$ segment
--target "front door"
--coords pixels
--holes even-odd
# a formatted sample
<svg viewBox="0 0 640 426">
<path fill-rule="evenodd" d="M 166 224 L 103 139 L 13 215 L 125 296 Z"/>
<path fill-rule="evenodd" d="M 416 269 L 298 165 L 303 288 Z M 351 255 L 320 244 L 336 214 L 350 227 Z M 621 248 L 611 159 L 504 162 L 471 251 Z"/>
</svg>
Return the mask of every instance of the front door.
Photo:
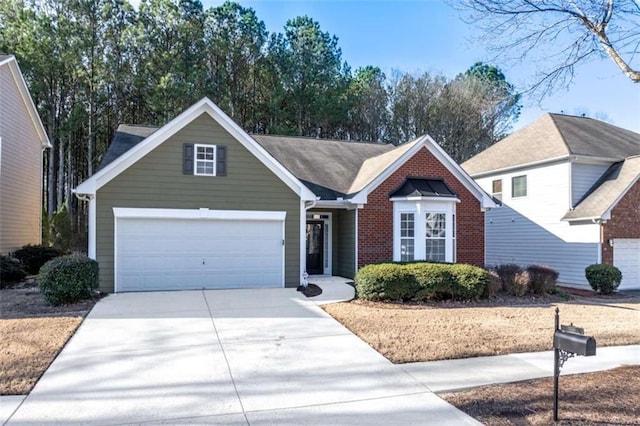
<svg viewBox="0 0 640 426">
<path fill-rule="evenodd" d="M 307 221 L 306 228 L 306 270 L 309 275 L 324 274 L 324 221 Z"/>
</svg>

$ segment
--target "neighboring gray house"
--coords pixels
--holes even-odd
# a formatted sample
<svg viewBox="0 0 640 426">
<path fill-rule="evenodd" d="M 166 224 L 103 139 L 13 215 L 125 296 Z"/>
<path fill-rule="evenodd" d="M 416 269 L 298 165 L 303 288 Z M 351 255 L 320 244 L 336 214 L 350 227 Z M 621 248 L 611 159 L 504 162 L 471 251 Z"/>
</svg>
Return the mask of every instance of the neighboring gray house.
<svg viewBox="0 0 640 426">
<path fill-rule="evenodd" d="M 549 265 L 560 272 L 559 283 L 588 288 L 584 270 L 591 263 L 610 263 L 620 268 L 623 274 L 621 289 L 640 288 L 640 148 L 640 134 L 595 119 L 557 114 L 546 114 L 530 125 L 514 133 L 467 161 L 462 166 L 481 187 L 503 202 L 503 206 L 486 214 L 486 260 L 489 265 L 516 263 L 521 265 L 538 264 Z"/>
<path fill-rule="evenodd" d="M 484 211 L 496 204 L 428 135 L 399 146 L 247 134 L 206 97 L 160 128 L 120 126 L 102 162 L 100 170 L 76 188 L 77 197 L 89 201 L 89 256 L 100 262 L 100 289 L 108 292 L 213 288 L 298 287 L 304 274 L 353 276 L 360 265 L 383 260 L 429 259 L 482 264 L 484 260 Z"/>
<path fill-rule="evenodd" d="M 34 105 L 14 55 L 0 55 L 0 253 L 4 254 L 12 252 L 26 244 L 37 244 L 41 242 L 42 197 L 43 177 L 42 173 L 43 150 L 50 147 L 49 140 Z"/>
</svg>

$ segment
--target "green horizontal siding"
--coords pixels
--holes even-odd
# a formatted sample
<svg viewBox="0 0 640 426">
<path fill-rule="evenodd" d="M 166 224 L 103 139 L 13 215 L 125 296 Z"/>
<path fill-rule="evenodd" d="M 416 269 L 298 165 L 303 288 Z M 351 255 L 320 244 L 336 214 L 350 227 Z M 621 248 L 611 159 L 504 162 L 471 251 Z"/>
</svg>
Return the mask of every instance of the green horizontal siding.
<svg viewBox="0 0 640 426">
<path fill-rule="evenodd" d="M 144 208 L 234 210 L 286 211 L 285 232 L 285 282 L 287 287 L 299 286 L 300 274 L 300 199 L 295 193 L 216 122 L 207 115 L 203 114 L 115 178 L 99 190 L 96 199 L 96 215 L 97 237 L 96 254 L 100 267 L 100 289 L 111 293 L 114 287 L 114 223 L 113 208 Z M 227 146 L 227 175 L 222 177 L 191 176 L 182 174 L 183 143 L 219 144 Z"/>
</svg>

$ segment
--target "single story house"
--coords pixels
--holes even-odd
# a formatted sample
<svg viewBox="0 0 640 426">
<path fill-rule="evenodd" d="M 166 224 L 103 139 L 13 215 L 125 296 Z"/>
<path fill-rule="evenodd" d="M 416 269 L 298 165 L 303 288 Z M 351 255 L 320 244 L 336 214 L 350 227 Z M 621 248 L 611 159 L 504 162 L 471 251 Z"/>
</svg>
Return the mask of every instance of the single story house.
<svg viewBox="0 0 640 426">
<path fill-rule="evenodd" d="M 559 272 L 559 282 L 569 286 L 590 288 L 585 276 L 585 267 L 591 264 L 604 263 L 613 264 L 621 270 L 623 279 L 619 289 L 640 289 L 640 134 L 595 119 L 559 114 L 545 114 L 535 122 L 512 134 L 465 162 L 461 165 L 481 187 L 503 202 L 503 206 L 486 214 L 486 258 L 489 265 L 512 263 L 523 265 L 536 264 L 549 265 Z"/>
<path fill-rule="evenodd" d="M 359 267 L 377 261 L 427 259 L 484 265 L 484 212 L 496 204 L 428 135 L 399 146 L 281 136 L 249 135 L 206 97 L 162 127 L 120 126 L 103 160 L 100 170 L 76 188 L 76 195 L 89 203 L 89 255 L 100 263 L 100 289 L 108 292 L 218 288 L 297 287 L 305 274 L 353 276 Z"/>
<path fill-rule="evenodd" d="M 0 254 L 11 253 L 27 244 L 41 244 L 43 183 L 43 150 L 51 147 L 49 140 L 14 55 L 0 55 Z"/>
</svg>

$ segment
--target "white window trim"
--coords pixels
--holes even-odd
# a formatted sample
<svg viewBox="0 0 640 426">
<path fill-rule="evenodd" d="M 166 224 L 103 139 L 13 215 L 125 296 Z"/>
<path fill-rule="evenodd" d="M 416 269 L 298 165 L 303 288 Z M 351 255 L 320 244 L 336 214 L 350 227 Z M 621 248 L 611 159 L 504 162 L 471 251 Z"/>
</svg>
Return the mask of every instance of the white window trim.
<svg viewBox="0 0 640 426">
<path fill-rule="evenodd" d="M 398 212 L 397 223 L 397 234 L 396 234 L 394 230 L 394 235 L 397 235 L 398 245 L 398 253 L 397 260 L 402 261 L 402 239 L 413 239 L 413 259 L 407 260 L 405 261 L 411 261 L 416 260 L 416 249 L 417 223 L 416 223 L 419 216 L 415 210 L 402 210 Z M 402 237 L 402 214 L 413 214 L 414 237 Z"/>
<path fill-rule="evenodd" d="M 194 144 L 194 150 L 193 154 L 194 158 L 193 174 L 196 176 L 217 176 L 217 158 L 218 157 L 217 150 L 217 145 L 207 144 Z M 214 156 L 213 160 L 198 160 L 198 153 L 198 148 L 213 148 Z M 197 173 L 198 165 L 198 161 L 201 161 L 207 163 L 213 163 L 213 174 L 207 173 Z"/>
<path fill-rule="evenodd" d="M 523 175 L 516 175 L 511 177 L 511 198 L 513 199 L 520 198 L 524 198 L 528 196 L 529 195 L 528 184 L 528 179 L 526 174 L 521 174 Z M 518 178 L 524 178 L 525 182 L 525 195 L 515 195 L 515 190 L 514 181 Z"/>
<path fill-rule="evenodd" d="M 454 217 L 456 214 L 456 208 L 457 200 L 444 201 L 441 199 L 437 201 L 429 200 L 413 200 L 395 198 L 393 201 L 394 206 L 393 223 L 393 261 L 400 261 L 401 257 L 401 246 L 400 225 L 402 213 L 414 213 L 414 260 L 425 260 L 426 256 L 426 213 L 445 213 L 446 232 L 445 245 L 445 262 L 456 262 L 456 238 L 454 238 Z"/>
</svg>

